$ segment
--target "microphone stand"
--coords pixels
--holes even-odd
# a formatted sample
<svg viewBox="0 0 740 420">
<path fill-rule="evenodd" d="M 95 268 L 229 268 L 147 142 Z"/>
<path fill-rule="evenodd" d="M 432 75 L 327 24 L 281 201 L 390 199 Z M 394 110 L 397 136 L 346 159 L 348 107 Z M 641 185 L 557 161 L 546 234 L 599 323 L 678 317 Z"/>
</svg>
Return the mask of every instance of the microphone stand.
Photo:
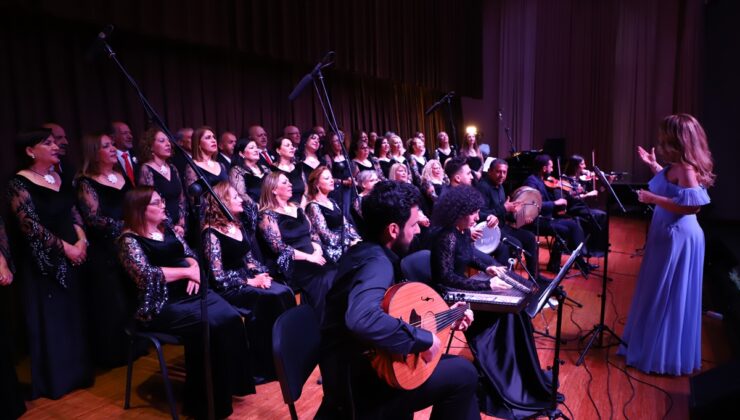
<svg viewBox="0 0 740 420">
<path fill-rule="evenodd" d="M 330 65 L 334 62 L 327 62 L 334 54 L 330 51 L 316 66 L 313 71 L 303 78 L 309 77 L 312 81 L 326 121 L 331 129 L 339 138 L 340 148 L 350 174 L 351 186 L 349 201 L 350 208 L 352 200 L 359 195 L 354 180 L 351 175 L 352 171 L 351 166 L 352 162 L 345 147 L 345 139 L 344 134 L 339 128 L 331 101 L 324 80 L 323 72 L 320 70 Z M 303 86 L 303 80 L 301 80 L 289 97 L 289 100 L 293 100 L 301 93 Z M 341 238 L 341 244 L 345 244 L 345 229 L 342 229 Z M 342 209 L 343 217 L 348 218 L 344 213 L 344 203 L 342 203 Z"/>
<path fill-rule="evenodd" d="M 605 332 L 610 334 L 619 341 L 618 342 L 627 347 L 627 343 L 622 340 L 618 335 L 605 324 L 606 297 L 607 291 L 609 251 L 610 249 L 609 236 L 610 214 L 609 198 L 613 198 L 619 206 L 624 214 L 626 211 L 615 192 L 603 173 L 598 167 L 594 166 L 594 170 L 600 180 L 607 188 L 611 192 L 608 196 L 606 208 L 606 223 L 607 247 L 604 256 L 604 263 L 602 281 L 601 307 L 599 324 L 595 325 L 591 331 L 581 338 L 581 342 L 589 336 L 592 336 L 576 362 L 575 366 L 580 366 L 583 362 L 587 353 L 594 344 L 597 336 L 599 340 L 598 345 L 599 349 L 604 347 L 603 338 Z"/>
<path fill-rule="evenodd" d="M 99 36 L 98 41 L 106 54 L 114 63 L 120 72 L 134 89 L 150 121 L 157 125 L 168 138 L 172 147 L 182 155 L 197 177 L 197 181 L 215 200 L 221 210 L 230 221 L 234 221 L 234 217 L 228 210 L 222 201 L 215 193 L 205 178 L 202 171 L 180 145 L 174 141 L 174 137 L 162 119 L 145 96 L 135 80 L 119 60 L 115 52 L 107 42 L 105 36 Z M 206 296 L 208 291 L 208 278 L 201 264 L 201 279 L 207 279 L 200 283 L 201 317 L 204 345 L 203 349 L 205 384 L 209 419 L 213 420 L 215 414 L 213 396 L 212 369 L 210 355 L 210 336 Z"/>
<path fill-rule="evenodd" d="M 453 113 L 451 105 L 451 101 L 456 92 L 452 91 L 446 94 L 441 98 L 437 102 L 431 106 L 425 111 L 425 115 L 428 115 L 438 108 L 445 102 L 448 116 L 448 121 L 450 125 L 453 139 L 455 145 L 459 147 L 459 143 L 458 141 L 456 127 L 454 122 Z"/>
</svg>

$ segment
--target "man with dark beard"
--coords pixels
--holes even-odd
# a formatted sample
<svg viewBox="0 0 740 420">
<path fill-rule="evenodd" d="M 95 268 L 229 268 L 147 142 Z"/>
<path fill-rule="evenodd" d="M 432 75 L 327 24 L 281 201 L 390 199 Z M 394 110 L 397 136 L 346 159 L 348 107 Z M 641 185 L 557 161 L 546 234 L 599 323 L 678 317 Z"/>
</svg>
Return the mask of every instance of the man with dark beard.
<svg viewBox="0 0 740 420">
<path fill-rule="evenodd" d="M 428 380 L 418 388 L 409 391 L 392 388 L 383 381 L 372 368 L 367 354 L 380 349 L 392 354 L 406 355 L 418 352 L 423 359 L 429 361 L 440 351 L 440 340 L 432 333 L 386 314 L 380 306 L 387 289 L 400 280 L 399 255 L 405 254 L 415 234 L 419 232 L 418 221 L 419 191 L 410 184 L 384 181 L 375 185 L 372 192 L 362 201 L 362 212 L 367 224 L 362 243 L 350 248 L 340 261 L 335 283 L 327 295 L 326 310 L 322 327 L 322 353 L 321 367 L 324 390 L 324 400 L 316 418 L 349 418 L 353 406 L 356 418 L 411 418 L 414 412 L 433 405 L 432 418 L 455 418 L 468 419 L 480 417 L 475 396 L 477 373 L 471 362 L 458 357 L 443 357 Z M 466 310 L 466 315 L 457 328 L 465 330 L 472 320 L 472 312 Z"/>
</svg>

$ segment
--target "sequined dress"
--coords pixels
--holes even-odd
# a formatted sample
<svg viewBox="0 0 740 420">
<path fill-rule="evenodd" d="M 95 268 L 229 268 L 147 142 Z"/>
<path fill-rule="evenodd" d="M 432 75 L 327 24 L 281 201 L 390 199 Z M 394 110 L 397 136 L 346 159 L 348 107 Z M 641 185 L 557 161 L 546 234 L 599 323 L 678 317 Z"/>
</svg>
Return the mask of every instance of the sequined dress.
<svg viewBox="0 0 740 420">
<path fill-rule="evenodd" d="M 265 261 L 273 277 L 282 279 L 294 289 L 301 289 L 308 304 L 312 306 L 320 317 L 323 313 L 325 301 L 325 296 L 333 281 L 336 266 L 329 261 L 323 266 L 302 260 L 295 260 L 295 250 L 310 254 L 314 252 L 312 242 L 320 243 L 319 238 L 312 236 L 310 224 L 303 210 L 298 207 L 296 217 L 270 210 L 263 210 L 260 214 L 259 237 L 263 244 Z"/>
<path fill-rule="evenodd" d="M 270 288 L 264 289 L 248 285 L 246 280 L 269 270 L 260 261 L 254 258 L 251 247 L 246 236 L 246 231 L 242 228 L 242 240 L 237 240 L 217 229 L 207 227 L 203 234 L 204 254 L 209 264 L 213 279 L 213 289 L 234 307 L 246 309 L 251 312 L 250 333 L 250 348 L 252 352 L 254 374 L 266 380 L 275 380 L 275 375 L 272 351 L 272 327 L 278 316 L 295 305 L 295 298 L 290 288 L 278 282 L 272 282 Z"/>
<path fill-rule="evenodd" d="M 105 367 L 121 366 L 127 363 L 129 340 L 124 330 L 133 313 L 135 298 L 135 290 L 119 263 L 115 241 L 120 234 L 123 226 L 123 201 L 125 194 L 132 188 L 127 177 L 120 175 L 126 181 L 120 189 L 101 183 L 90 177 L 82 176 L 77 180 L 79 210 L 84 222 L 89 242 L 88 253 L 88 261 L 85 265 L 85 299 L 90 331 L 91 345 L 95 350 L 93 356 L 97 365 Z"/>
<path fill-rule="evenodd" d="M 329 258 L 332 262 L 336 263 L 342 255 L 349 247 L 352 243 L 360 239 L 353 224 L 344 217 L 338 204 L 334 200 L 330 199 L 331 209 L 315 201 L 309 202 L 306 206 L 306 214 L 311 224 L 312 235 L 319 238 L 324 251 L 324 255 Z"/>
<path fill-rule="evenodd" d="M 74 245 L 78 239 L 73 225 L 83 225 L 75 206 L 74 193 L 71 184 L 63 183 L 58 192 L 35 184 L 21 175 L 14 175 L 9 183 L 8 192 L 11 209 L 21 234 L 19 252 L 15 253 L 18 270 L 17 283 L 21 287 L 31 361 L 31 398 L 45 397 L 56 399 L 76 389 L 91 386 L 94 379 L 83 312 L 83 290 L 78 275 L 79 268 L 73 266 L 65 256 L 62 240 Z"/>
<path fill-rule="evenodd" d="M 464 334 L 475 357 L 475 364 L 482 378 L 478 398 L 481 411 L 493 416 L 503 418 L 526 418 L 548 406 L 550 399 L 550 381 L 541 369 L 534 340 L 531 320 L 526 313 L 500 313 L 475 311 L 475 321 Z M 464 234 L 455 228 L 436 228 L 431 230 L 431 265 L 433 281 L 442 292 L 447 287 L 468 290 L 490 290 L 490 283 L 473 280 L 466 276 L 466 271 L 469 267 L 484 271 L 489 265 L 497 265 L 491 257 L 475 249 L 468 230 Z M 513 276 L 523 284 L 531 286 L 528 281 L 518 276 Z"/>
<path fill-rule="evenodd" d="M 182 336 L 185 343 L 186 367 L 186 393 L 185 402 L 187 410 L 196 417 L 205 419 L 207 409 L 203 371 L 203 347 L 201 321 L 201 298 L 199 294 L 188 295 L 186 291 L 187 280 L 166 282 L 162 267 L 187 267 L 187 259 L 196 257 L 184 241 L 177 237 L 171 229 L 166 228 L 161 241 L 126 232 L 119 237 L 119 259 L 130 277 L 138 287 L 139 293 L 137 316 L 141 322 L 140 328 Z M 251 371 L 246 329 L 239 313 L 215 292 L 209 289 L 206 297 L 209 324 L 214 403 L 216 418 L 227 418 L 232 412 L 232 396 L 251 394 L 255 392 L 253 376 Z"/>
</svg>

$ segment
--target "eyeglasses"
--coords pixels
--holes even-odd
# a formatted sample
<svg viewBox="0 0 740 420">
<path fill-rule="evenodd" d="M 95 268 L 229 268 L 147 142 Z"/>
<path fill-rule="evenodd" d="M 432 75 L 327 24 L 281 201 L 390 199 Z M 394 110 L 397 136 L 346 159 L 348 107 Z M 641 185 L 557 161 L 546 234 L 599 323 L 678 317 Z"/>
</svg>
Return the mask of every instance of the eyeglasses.
<svg viewBox="0 0 740 420">
<path fill-rule="evenodd" d="M 163 199 L 152 200 L 148 205 L 151 206 L 156 206 L 154 207 L 164 206 L 165 204 L 165 200 Z"/>
</svg>

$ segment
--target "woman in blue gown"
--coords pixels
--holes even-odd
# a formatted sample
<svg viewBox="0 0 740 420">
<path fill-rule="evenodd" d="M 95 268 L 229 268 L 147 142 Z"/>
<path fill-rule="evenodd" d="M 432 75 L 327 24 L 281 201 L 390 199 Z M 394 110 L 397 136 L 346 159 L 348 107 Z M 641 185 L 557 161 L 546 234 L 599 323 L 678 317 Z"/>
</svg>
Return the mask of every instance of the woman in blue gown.
<svg viewBox="0 0 740 420">
<path fill-rule="evenodd" d="M 660 126 L 657 153 L 669 163 L 665 168 L 657 163 L 654 148 L 650 153 L 638 146 L 639 155 L 655 174 L 649 183 L 649 191 L 638 190 L 638 199 L 643 203 L 656 204 L 648 235 L 644 256 L 623 337 L 628 346 L 620 346 L 619 354 L 625 355 L 627 364 L 645 372 L 676 375 L 688 374 L 700 368 L 701 360 L 701 296 L 704 256 L 704 235 L 696 217 L 700 207 L 711 202 L 705 190 L 714 184 L 713 165 L 704 130 L 695 118 L 685 113 L 666 117 Z"/>
</svg>

